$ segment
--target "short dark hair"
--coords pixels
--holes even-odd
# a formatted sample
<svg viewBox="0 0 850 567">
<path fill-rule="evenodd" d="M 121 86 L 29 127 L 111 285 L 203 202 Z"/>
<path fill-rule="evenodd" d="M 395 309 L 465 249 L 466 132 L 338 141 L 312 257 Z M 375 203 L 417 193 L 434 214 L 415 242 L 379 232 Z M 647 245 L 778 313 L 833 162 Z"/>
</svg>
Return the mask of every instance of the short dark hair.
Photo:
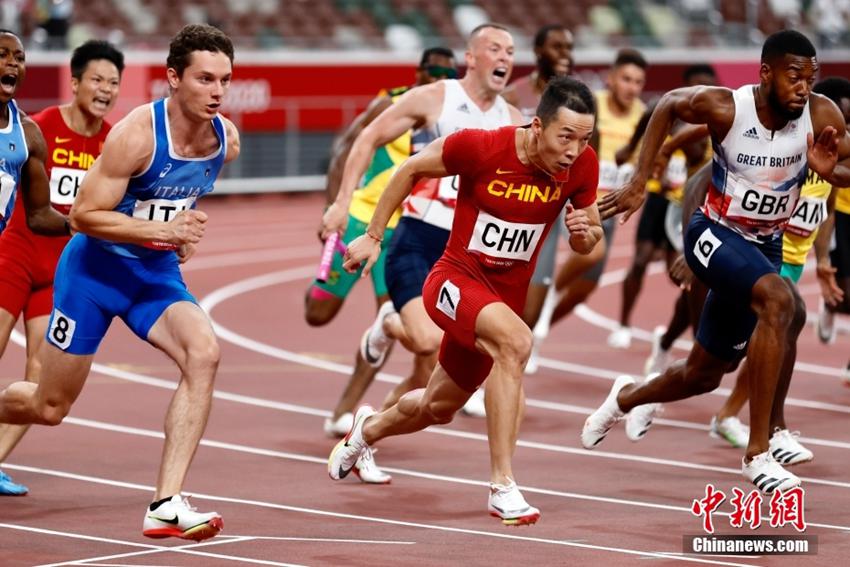
<svg viewBox="0 0 850 567">
<path fill-rule="evenodd" d="M 124 69 L 124 55 L 109 42 L 98 40 L 90 40 L 75 48 L 70 61 L 71 76 L 79 80 L 82 76 L 89 63 L 96 60 L 106 60 L 114 64 L 118 71 L 120 76 Z"/>
<path fill-rule="evenodd" d="M 612 67 L 617 68 L 629 64 L 634 65 L 644 70 L 648 67 L 648 63 L 642 54 L 637 50 L 630 48 L 624 48 L 618 51 L 617 56 Z"/>
<path fill-rule="evenodd" d="M 438 46 L 429 48 L 423 51 L 419 65 L 420 68 L 424 67 L 427 63 L 431 56 L 443 56 L 449 58 L 454 59 L 454 53 L 452 50 L 445 47 Z"/>
<path fill-rule="evenodd" d="M 816 57 L 816 49 L 809 39 L 801 33 L 794 30 L 782 30 L 769 36 L 764 42 L 761 55 L 761 63 L 771 63 L 777 59 L 789 55 L 805 57 Z"/>
<path fill-rule="evenodd" d="M 716 70 L 711 65 L 702 63 L 703 64 L 694 64 L 687 67 L 685 69 L 682 76 L 685 83 L 689 82 L 693 76 L 704 74 L 717 78 Z"/>
<path fill-rule="evenodd" d="M 205 24 L 191 24 L 183 27 L 172 39 L 169 48 L 169 52 L 166 63 L 168 68 L 173 68 L 181 78 L 185 69 L 190 63 L 190 56 L 192 52 L 197 51 L 221 52 L 227 56 L 232 64 L 234 57 L 233 44 L 228 36 L 218 28 Z"/>
<path fill-rule="evenodd" d="M 569 77 L 555 77 L 549 81 L 536 110 L 536 114 L 540 119 L 544 127 L 550 123 L 558 113 L 558 109 L 563 107 L 578 113 L 596 115 L 596 105 L 594 97 L 589 88 L 579 80 Z"/>
<path fill-rule="evenodd" d="M 842 77 L 833 76 L 824 79 L 816 83 L 812 89 L 813 92 L 820 94 L 828 98 L 838 105 L 843 98 L 850 99 L 850 80 Z"/>
<path fill-rule="evenodd" d="M 547 39 L 550 32 L 555 31 L 567 30 L 566 26 L 558 24 L 551 24 L 542 27 L 537 31 L 535 35 L 533 44 L 534 48 L 541 48 L 545 43 Z"/>
</svg>

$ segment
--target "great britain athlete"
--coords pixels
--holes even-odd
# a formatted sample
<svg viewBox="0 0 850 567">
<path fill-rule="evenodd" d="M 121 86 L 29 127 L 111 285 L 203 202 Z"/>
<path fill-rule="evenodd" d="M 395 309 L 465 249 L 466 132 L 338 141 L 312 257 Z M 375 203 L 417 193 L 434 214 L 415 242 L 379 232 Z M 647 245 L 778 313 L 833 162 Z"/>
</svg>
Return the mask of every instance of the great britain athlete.
<svg viewBox="0 0 850 567">
<path fill-rule="evenodd" d="M 594 128 L 595 101 L 585 85 L 570 78 L 557 78 L 548 85 L 532 123 L 527 127 L 510 126 L 491 131 L 469 129 L 438 139 L 402 165 L 386 189 L 365 234 L 349 245 L 345 267 L 352 270 L 366 261 L 366 272 L 379 256 L 383 232 L 391 213 L 412 190 L 415 178 L 459 175 L 456 211 L 447 248 L 428 275 L 423 292 L 424 305 L 431 319 L 444 331 L 438 363 L 425 389 L 408 392 L 392 407 L 378 414 L 367 405 L 356 412 L 354 427 L 329 455 L 328 470 L 333 480 L 346 476 L 362 453 L 371 452 L 370 446 L 384 437 L 415 432 L 432 425 L 448 423 L 482 382 L 487 378 L 488 430 L 491 454 L 489 512 L 507 525 L 536 523 L 541 513 L 525 501 L 514 480 L 512 460 L 522 414 L 522 373 L 531 349 L 531 331 L 520 317 L 540 246 L 568 200 L 566 223 L 570 231 L 570 245 L 578 253 L 588 253 L 603 235 L 595 202 L 599 167 L 594 151 L 587 147 Z"/>
<path fill-rule="evenodd" d="M 182 281 L 178 261 L 190 257 L 204 233 L 207 214 L 194 209 L 196 200 L 211 190 L 223 164 L 239 156 L 239 132 L 218 113 L 232 76 L 233 47 L 229 38 L 218 29 L 205 25 L 188 25 L 172 39 L 167 61 L 167 77 L 171 95 L 135 109 L 110 131 L 101 155 L 85 176 L 69 216 L 76 232 L 62 253 L 55 278 L 54 305 L 50 319 L 39 382 L 15 382 L 0 393 L 0 423 L 57 425 L 64 419 L 85 383 L 94 355 L 114 316 L 120 317 L 137 336 L 167 354 L 178 366 L 182 375 L 165 417 L 165 441 L 154 500 L 144 511 L 143 534 L 153 538 L 171 537 L 200 540 L 215 536 L 224 525 L 220 514 L 196 512 L 180 494 L 191 462 L 207 422 L 220 349 L 208 319 Z"/>
<path fill-rule="evenodd" d="M 106 42 L 91 40 L 75 49 L 70 60 L 72 100 L 66 104 L 49 107 L 30 117 L 42 130 L 47 146 L 46 168 L 50 183 L 50 204 L 61 213 L 67 216 L 84 175 L 99 155 L 110 126 L 103 118 L 115 107 L 124 64 L 122 53 Z M 27 347 L 26 380 L 36 381 L 41 364 L 40 353 L 52 305 L 54 275 L 59 256 L 70 237 L 47 237 L 36 235 L 28 228 L 23 202 L 18 200 L 7 229 L 0 238 L 0 354 L 4 351 L 17 319 L 23 314 Z M 25 433 L 28 426 L 1 425 L 0 430 L 0 463 L 4 462 Z M 27 488 L 0 475 L 0 494 L 26 494 Z"/>
<path fill-rule="evenodd" d="M 833 185 L 846 186 L 850 180 L 850 141 L 841 112 L 830 99 L 810 92 L 818 69 L 815 49 L 807 38 L 798 32 L 786 30 L 771 35 L 763 45 L 758 85 L 746 85 L 735 91 L 714 87 L 678 88 L 664 96 L 654 111 L 643 146 L 637 174 L 630 183 L 599 202 L 603 217 L 622 211 L 626 220 L 644 201 L 643 189 L 655 156 L 675 118 L 708 126 L 714 149 L 712 180 L 704 207 L 693 215 L 685 234 L 685 257 L 693 273 L 710 288 L 694 345 L 686 361 L 675 364 L 659 376 L 638 385 L 631 376 L 618 376 L 605 402 L 587 418 L 580 438 L 588 450 L 601 443 L 610 428 L 626 414 L 626 435 L 636 441 L 644 436 L 660 403 L 683 399 L 716 389 L 723 375 L 746 353 L 750 370 L 750 410 L 751 430 L 742 468 L 743 476 L 764 492 L 789 489 L 800 484 L 800 479 L 783 468 L 769 451 L 771 410 L 781 400 L 776 391 L 795 305 L 792 288 L 779 274 L 782 257 L 782 233 L 793 212 L 809 168 Z"/>
</svg>

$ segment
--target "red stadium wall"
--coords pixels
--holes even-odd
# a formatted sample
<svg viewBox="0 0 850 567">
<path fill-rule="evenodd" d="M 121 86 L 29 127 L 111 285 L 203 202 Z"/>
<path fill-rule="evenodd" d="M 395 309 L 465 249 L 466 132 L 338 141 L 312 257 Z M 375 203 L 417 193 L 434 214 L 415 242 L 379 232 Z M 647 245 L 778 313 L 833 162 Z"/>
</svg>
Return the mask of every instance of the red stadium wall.
<svg viewBox="0 0 850 567">
<path fill-rule="evenodd" d="M 411 64 L 317 64 L 303 65 L 282 63 L 270 65 L 249 64 L 236 66 L 233 82 L 226 105 L 226 111 L 244 132 L 279 132 L 285 130 L 316 131 L 332 131 L 340 129 L 365 107 L 379 89 L 407 84 L 413 80 Z M 70 98 L 69 73 L 65 65 L 29 65 L 25 82 L 17 98 L 25 110 L 34 111 Z M 164 65 L 132 64 L 125 69 L 119 105 L 109 118 L 115 122 L 130 109 L 155 97 L 163 96 L 167 90 Z M 652 64 L 648 72 L 647 96 L 679 87 L 686 63 Z M 734 87 L 757 79 L 758 62 L 731 63 L 726 61 L 714 63 L 722 85 Z M 577 74 L 594 89 L 603 86 L 606 66 L 602 65 L 578 66 Z M 822 64 L 822 76 L 836 75 L 850 76 L 850 62 Z M 518 78 L 531 70 L 530 66 L 517 66 L 513 75 Z"/>
</svg>

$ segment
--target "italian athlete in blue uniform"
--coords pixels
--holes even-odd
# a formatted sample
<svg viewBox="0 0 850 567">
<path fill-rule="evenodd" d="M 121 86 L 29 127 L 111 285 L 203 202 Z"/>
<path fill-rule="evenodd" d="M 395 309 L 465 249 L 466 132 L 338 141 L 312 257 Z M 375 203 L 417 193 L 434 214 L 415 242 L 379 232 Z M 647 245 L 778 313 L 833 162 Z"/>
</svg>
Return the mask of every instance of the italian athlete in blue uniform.
<svg viewBox="0 0 850 567">
<path fill-rule="evenodd" d="M 172 40 L 167 61 L 167 76 L 172 96 L 135 109 L 109 132 L 101 156 L 85 176 L 69 217 L 76 234 L 64 250 L 57 267 L 54 300 L 39 383 L 15 382 L 0 394 L 0 422 L 57 425 L 64 419 L 85 383 L 95 353 L 113 317 L 120 317 L 138 336 L 170 356 L 181 369 L 181 379 L 165 417 L 165 444 L 154 500 L 145 513 L 143 534 L 150 537 L 176 537 L 199 540 L 217 535 L 224 523 L 217 513 L 200 513 L 190 508 L 180 494 L 191 461 L 203 433 L 210 408 L 219 350 L 211 325 L 182 280 L 178 263 L 189 258 L 204 232 L 207 215 L 193 208 L 197 199 L 211 190 L 222 165 L 239 155 L 239 137 L 235 127 L 218 113 L 232 75 L 233 46 L 227 35 L 208 25 L 192 25 L 184 27 Z"/>
</svg>

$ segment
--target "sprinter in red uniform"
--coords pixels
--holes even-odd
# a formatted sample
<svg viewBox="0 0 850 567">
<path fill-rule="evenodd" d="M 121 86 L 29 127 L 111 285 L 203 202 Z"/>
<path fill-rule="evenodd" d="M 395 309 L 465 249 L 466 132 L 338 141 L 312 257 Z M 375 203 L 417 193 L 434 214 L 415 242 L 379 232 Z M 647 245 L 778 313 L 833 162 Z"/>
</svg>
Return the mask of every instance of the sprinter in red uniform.
<svg viewBox="0 0 850 567">
<path fill-rule="evenodd" d="M 423 297 L 427 313 L 445 332 L 437 365 L 426 388 L 404 394 L 397 404 L 377 415 L 368 405 L 358 409 L 352 430 L 335 448 L 328 461 L 329 474 L 334 480 L 346 476 L 361 454 L 371 452 L 370 446 L 382 438 L 417 431 L 435 423 L 448 423 L 486 377 L 494 394 L 486 396 L 487 414 L 493 416 L 489 429 L 491 456 L 491 486 L 488 510 L 507 525 L 536 523 L 541 512 L 527 503 L 514 482 L 511 460 L 524 407 L 521 378 L 532 345 L 531 331 L 520 317 L 539 248 L 568 199 L 566 222 L 573 250 L 588 254 L 603 235 L 595 202 L 599 163 L 588 143 L 594 127 L 594 98 L 585 85 L 571 78 L 557 78 L 548 85 L 530 127 L 509 126 L 493 131 L 463 130 L 434 142 L 401 165 L 386 189 L 365 234 L 348 246 L 346 269 L 354 269 L 365 261 L 365 274 L 379 255 L 385 225 L 391 214 L 410 191 L 416 178 L 458 175 L 460 179 L 455 215 L 448 244 L 425 282 Z"/>
<path fill-rule="evenodd" d="M 108 43 L 101 41 L 89 41 L 77 48 L 71 58 L 71 86 L 74 97 L 70 103 L 49 107 L 30 117 L 39 125 L 47 144 L 48 156 L 45 164 L 49 181 L 51 205 L 64 215 L 68 214 L 84 175 L 99 155 L 110 126 L 104 119 L 114 106 L 117 99 L 121 73 L 124 67 L 123 54 Z M 25 376 L 28 381 L 36 381 L 40 368 L 39 348 L 43 342 L 52 305 L 54 272 L 60 255 L 71 236 L 48 237 L 34 234 L 28 227 L 22 201 L 18 199 L 7 230 L 0 237 L 0 355 L 4 351 L 18 317 L 23 313 L 27 340 L 27 364 Z M 27 430 L 28 426 L 0 425 L 0 464 L 5 460 Z M 27 492 L 26 487 L 13 482 L 0 471 L 0 495 L 20 495 Z"/>
</svg>

